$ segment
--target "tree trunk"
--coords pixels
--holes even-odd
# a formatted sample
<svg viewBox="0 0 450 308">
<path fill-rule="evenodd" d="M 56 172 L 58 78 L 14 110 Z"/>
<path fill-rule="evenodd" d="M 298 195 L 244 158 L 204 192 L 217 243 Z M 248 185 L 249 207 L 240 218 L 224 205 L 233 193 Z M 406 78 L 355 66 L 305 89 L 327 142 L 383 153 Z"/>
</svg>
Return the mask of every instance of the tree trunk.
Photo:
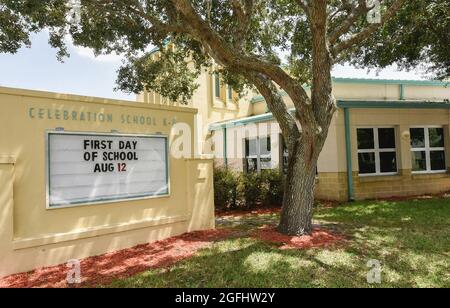
<svg viewBox="0 0 450 308">
<path fill-rule="evenodd" d="M 306 143 L 303 137 L 300 141 L 296 141 L 294 148 L 290 153 L 288 173 L 286 179 L 284 197 L 280 223 L 278 227 L 278 231 L 283 234 L 294 236 L 300 236 L 312 233 L 312 222 L 314 199 L 314 193 L 316 176 L 317 156 L 312 153 L 313 149 L 314 140 L 310 140 Z"/>
</svg>

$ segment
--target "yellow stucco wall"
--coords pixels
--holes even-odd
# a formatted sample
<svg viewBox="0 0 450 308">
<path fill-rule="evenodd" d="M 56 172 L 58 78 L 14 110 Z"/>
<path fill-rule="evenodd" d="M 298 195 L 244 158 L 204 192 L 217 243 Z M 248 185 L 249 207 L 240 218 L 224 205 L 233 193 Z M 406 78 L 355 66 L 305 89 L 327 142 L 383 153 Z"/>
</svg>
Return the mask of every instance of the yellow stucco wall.
<svg viewBox="0 0 450 308">
<path fill-rule="evenodd" d="M 116 131 L 127 134 L 161 134 L 169 136 L 169 144 L 175 139 L 171 125 L 183 122 L 193 128 L 197 109 L 163 106 L 39 92 L 5 88 L 0 88 L 0 245 L 0 276 L 29 270 L 39 267 L 63 263 L 72 258 L 82 258 L 157 240 L 189 231 L 214 228 L 212 170 L 212 160 L 186 158 L 176 159 L 169 155 L 171 196 L 152 199 L 129 201 L 46 210 L 46 180 L 45 131 L 63 127 L 66 132 L 106 132 Z M 91 113 L 91 121 L 87 119 L 87 113 Z M 93 120 L 93 113 L 97 114 L 97 119 Z M 83 111 L 84 120 L 80 117 Z"/>
<path fill-rule="evenodd" d="M 195 108 L 198 110 L 196 129 L 196 141 L 198 145 L 198 154 L 212 154 L 209 143 L 210 133 L 208 129 L 210 124 L 225 121 L 241 118 L 254 114 L 253 105 L 249 102 L 255 94 L 249 90 L 240 100 L 236 93 L 233 94 L 233 100 L 228 100 L 226 93 L 227 85 L 221 83 L 220 98 L 216 97 L 215 92 L 214 76 L 211 72 L 203 71 L 197 81 L 199 88 L 195 91 L 193 96 L 186 107 Z M 158 94 L 146 91 L 137 96 L 137 101 L 146 103 L 159 105 L 164 99 L 160 98 Z M 176 105 L 182 107 L 182 105 L 175 103 L 166 101 L 165 105 Z"/>
</svg>

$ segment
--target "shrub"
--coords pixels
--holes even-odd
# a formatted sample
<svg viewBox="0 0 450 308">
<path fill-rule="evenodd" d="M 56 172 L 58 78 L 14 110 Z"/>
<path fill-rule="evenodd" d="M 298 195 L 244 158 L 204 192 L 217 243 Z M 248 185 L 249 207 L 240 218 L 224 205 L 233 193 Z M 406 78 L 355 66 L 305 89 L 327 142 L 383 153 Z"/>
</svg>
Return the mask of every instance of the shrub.
<svg viewBox="0 0 450 308">
<path fill-rule="evenodd" d="M 237 207 L 237 191 L 239 180 L 239 176 L 235 173 L 225 168 L 216 168 L 214 171 L 214 195 L 215 205 L 217 209 L 228 209 Z"/>
<path fill-rule="evenodd" d="M 239 207 L 251 209 L 261 205 L 272 206 L 278 206 L 282 204 L 284 189 L 283 175 L 278 170 L 265 170 L 261 173 L 237 173 L 224 168 L 216 168 L 214 174 L 214 186 L 215 194 L 214 196 L 216 208 L 222 210 L 234 209 Z"/>
<path fill-rule="evenodd" d="M 240 176 L 241 180 L 239 186 L 239 195 L 241 196 L 243 204 L 248 208 L 252 208 L 262 203 L 264 200 L 267 193 L 267 188 L 264 182 L 262 175 L 257 173 L 244 173 Z"/>
<path fill-rule="evenodd" d="M 263 174 L 264 180 L 267 186 L 267 192 L 264 201 L 265 204 L 271 206 L 277 206 L 282 205 L 284 192 L 284 182 L 282 173 L 278 170 L 266 170 L 261 174 Z"/>
</svg>

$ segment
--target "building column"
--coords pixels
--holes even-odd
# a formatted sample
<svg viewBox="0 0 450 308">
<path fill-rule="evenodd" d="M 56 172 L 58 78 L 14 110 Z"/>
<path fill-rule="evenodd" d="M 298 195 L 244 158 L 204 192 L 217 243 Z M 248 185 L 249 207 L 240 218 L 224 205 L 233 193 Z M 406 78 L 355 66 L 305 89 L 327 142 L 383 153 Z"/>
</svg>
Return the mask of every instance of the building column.
<svg viewBox="0 0 450 308">
<path fill-rule="evenodd" d="M 281 139 L 281 134 L 277 123 L 272 122 L 271 125 L 270 137 L 271 139 L 271 152 L 272 168 L 275 169 L 280 169 L 282 165 L 282 160 L 280 161 L 282 153 L 280 153 L 281 149 L 282 140 Z"/>
<path fill-rule="evenodd" d="M 398 161 L 399 173 L 401 175 L 410 175 L 412 170 L 411 151 L 411 144 L 410 127 L 407 125 L 399 125 L 397 134 L 398 146 L 398 157 L 399 163 Z"/>
<path fill-rule="evenodd" d="M 353 178 L 353 173 L 355 164 L 353 164 L 354 160 L 356 162 L 358 161 L 357 150 L 357 141 L 352 144 L 352 140 L 357 140 L 356 131 L 354 129 L 352 133 L 351 119 L 350 108 L 344 108 L 344 115 L 345 135 L 346 151 L 347 171 L 347 175 L 348 197 L 349 201 L 355 201 L 355 196 Z"/>
</svg>

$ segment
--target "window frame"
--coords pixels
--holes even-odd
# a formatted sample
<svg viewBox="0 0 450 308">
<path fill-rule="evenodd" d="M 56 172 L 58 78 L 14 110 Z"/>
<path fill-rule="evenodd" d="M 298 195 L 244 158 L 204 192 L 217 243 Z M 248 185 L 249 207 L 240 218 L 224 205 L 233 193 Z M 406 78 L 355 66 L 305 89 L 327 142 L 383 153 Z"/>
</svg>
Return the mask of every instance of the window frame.
<svg viewBox="0 0 450 308">
<path fill-rule="evenodd" d="M 411 154 L 415 152 L 425 152 L 426 164 L 427 170 L 421 171 L 415 171 L 411 170 L 413 175 L 428 174 L 440 174 L 448 172 L 447 157 L 446 149 L 445 145 L 445 130 L 444 126 L 440 125 L 427 125 L 423 126 L 417 125 L 419 126 L 410 126 L 410 135 L 411 133 L 411 129 L 424 129 L 425 147 L 417 148 L 412 147 L 412 137 L 410 141 Z M 444 130 L 443 134 L 444 147 L 430 147 L 430 139 L 429 130 L 433 128 L 439 128 Z M 444 157 L 445 169 L 441 170 L 431 170 L 431 152 L 444 152 Z M 413 163 L 412 156 L 411 157 L 411 163 Z"/>
<path fill-rule="evenodd" d="M 221 84 L 220 75 L 219 73 L 215 73 L 214 76 L 214 95 L 215 99 L 221 99 Z"/>
<path fill-rule="evenodd" d="M 232 103 L 233 101 L 233 88 L 229 85 L 227 85 L 227 102 Z"/>
<path fill-rule="evenodd" d="M 270 147 L 270 152 L 267 154 L 261 154 L 261 139 L 268 139 L 269 142 L 266 144 L 271 144 L 272 140 L 270 135 L 267 135 L 263 136 L 257 136 L 253 138 L 245 138 L 244 141 L 244 152 L 245 172 L 249 174 L 248 167 L 248 160 L 251 159 L 256 159 L 257 161 L 257 168 L 256 172 L 260 174 L 262 170 L 271 170 L 273 169 L 272 162 L 273 161 L 272 156 L 272 147 Z M 251 141 L 252 140 L 256 140 L 256 151 L 257 151 L 256 155 L 251 155 L 247 154 L 247 142 Z M 262 169 L 261 166 L 261 159 L 265 159 L 263 158 L 270 158 L 271 165 L 271 169 Z"/>
<path fill-rule="evenodd" d="M 389 176 L 394 176 L 399 174 L 399 170 L 398 149 L 397 130 L 396 126 L 358 126 L 356 129 L 356 141 L 357 149 L 358 169 L 358 173 L 359 177 Z M 358 149 L 358 129 L 372 129 L 374 134 L 374 149 Z M 359 167 L 359 154 L 363 154 L 365 153 L 374 153 L 375 157 L 375 173 L 369 173 L 365 174 L 360 172 Z M 394 129 L 394 134 L 395 148 L 380 149 L 379 138 L 379 129 Z M 396 164 L 397 172 L 381 172 L 381 153 L 395 153 L 396 160 Z"/>
</svg>

